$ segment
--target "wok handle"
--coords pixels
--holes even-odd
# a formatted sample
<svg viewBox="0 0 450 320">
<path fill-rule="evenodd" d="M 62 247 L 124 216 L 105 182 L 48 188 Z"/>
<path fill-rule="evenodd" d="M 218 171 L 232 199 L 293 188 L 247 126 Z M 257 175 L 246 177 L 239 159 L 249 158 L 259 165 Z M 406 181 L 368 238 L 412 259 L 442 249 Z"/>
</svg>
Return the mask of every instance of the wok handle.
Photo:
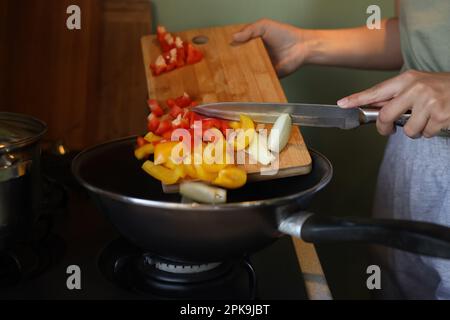
<svg viewBox="0 0 450 320">
<path fill-rule="evenodd" d="M 350 243 L 369 243 L 381 245 L 411 252 L 422 255 L 450 259 L 450 228 L 435 224 L 422 222 L 399 220 L 360 218 L 340 218 L 317 215 L 305 212 L 292 215 L 282 221 L 279 225 L 279 230 L 283 232 L 302 239 L 307 242 L 311 242 L 316 244 L 341 242 Z"/>
</svg>

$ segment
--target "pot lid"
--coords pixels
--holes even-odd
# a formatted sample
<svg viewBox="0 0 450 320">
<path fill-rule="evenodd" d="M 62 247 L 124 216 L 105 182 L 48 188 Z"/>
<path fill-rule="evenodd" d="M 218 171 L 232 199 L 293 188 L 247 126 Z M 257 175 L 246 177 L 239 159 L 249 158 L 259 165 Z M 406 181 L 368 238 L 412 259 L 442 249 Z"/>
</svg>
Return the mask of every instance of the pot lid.
<svg viewBox="0 0 450 320">
<path fill-rule="evenodd" d="M 8 152 L 17 148 L 23 147 L 38 141 L 47 130 L 46 124 L 39 120 L 26 115 L 4 112 L 0 112 L 0 154 Z"/>
</svg>

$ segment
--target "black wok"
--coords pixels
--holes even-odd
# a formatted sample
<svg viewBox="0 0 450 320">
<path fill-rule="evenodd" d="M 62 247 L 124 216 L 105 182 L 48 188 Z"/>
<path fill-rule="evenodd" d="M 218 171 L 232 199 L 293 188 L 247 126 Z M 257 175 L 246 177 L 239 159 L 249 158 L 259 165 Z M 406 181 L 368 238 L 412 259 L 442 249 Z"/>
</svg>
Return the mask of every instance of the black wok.
<svg viewBox="0 0 450 320">
<path fill-rule="evenodd" d="M 284 234 L 299 237 L 308 242 L 320 243 L 327 242 L 360 242 L 380 244 L 406 250 L 420 254 L 450 258 L 450 228 L 432 224 L 408 221 L 381 220 L 354 218 L 345 219 L 315 215 L 304 211 L 315 193 L 325 187 L 332 178 L 332 164 L 322 155 L 312 150 L 313 168 L 309 175 L 248 184 L 244 188 L 229 192 L 227 205 L 215 205 L 183 204 L 179 195 L 163 193 L 160 183 L 141 170 L 141 164 L 133 156 L 135 138 L 131 137 L 103 144 L 83 152 L 74 159 L 72 171 L 79 182 L 86 187 L 102 212 L 106 214 L 122 235 L 146 251 L 178 262 L 201 263 L 222 261 L 252 253 L 268 245 Z"/>
</svg>

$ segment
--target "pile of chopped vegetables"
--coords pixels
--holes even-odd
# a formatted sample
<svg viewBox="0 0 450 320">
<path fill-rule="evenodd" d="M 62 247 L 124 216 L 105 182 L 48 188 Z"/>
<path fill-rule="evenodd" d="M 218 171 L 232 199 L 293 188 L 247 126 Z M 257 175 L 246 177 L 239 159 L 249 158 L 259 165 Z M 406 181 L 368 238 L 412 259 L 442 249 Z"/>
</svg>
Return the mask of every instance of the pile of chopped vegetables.
<svg viewBox="0 0 450 320">
<path fill-rule="evenodd" d="M 227 161 L 226 152 L 226 131 L 232 127 L 254 130 L 254 123 L 249 117 L 241 116 L 241 122 L 233 122 L 200 116 L 189 109 L 197 104 L 186 94 L 174 99 L 168 99 L 165 109 L 155 100 L 148 100 L 150 112 L 148 119 L 148 134 L 144 137 L 138 137 L 135 157 L 140 160 L 150 159 L 153 155 L 153 161 L 147 160 L 142 167 L 148 174 L 165 184 L 170 185 L 175 184 L 183 180 L 199 180 L 214 185 L 230 189 L 240 188 L 247 183 L 247 175 L 246 171 Z M 204 158 L 207 149 L 212 156 L 219 144 L 224 153 L 221 161 L 217 161 L 213 155 L 211 159 Z M 176 129 L 186 129 L 189 144 L 181 136 L 179 140 L 172 141 L 172 136 Z M 246 139 L 244 143 L 234 145 L 234 150 L 245 149 L 252 139 Z M 183 147 L 189 145 L 190 149 L 189 155 L 184 155 Z M 180 155 L 175 160 L 173 154 Z M 252 131 L 247 136 L 252 137 Z M 228 149 L 233 150 L 233 146 Z"/>
<path fill-rule="evenodd" d="M 214 203 L 223 203 L 226 199 L 226 190 L 217 188 L 234 189 L 243 187 L 247 181 L 247 172 L 236 164 L 235 152 L 244 151 L 258 163 L 266 166 L 274 162 L 276 158 L 273 154 L 278 154 L 286 147 L 291 133 L 292 121 L 289 115 L 285 114 L 280 116 L 272 128 L 269 137 L 265 137 L 255 128 L 255 124 L 252 119 L 244 115 L 240 115 L 240 121 L 236 122 L 201 116 L 190 110 L 198 104 L 185 92 L 181 97 L 167 100 L 164 107 L 157 101 L 153 99 L 147 100 L 150 113 L 148 117 L 148 132 L 145 136 L 137 138 L 136 159 L 145 161 L 141 167 L 149 175 L 167 185 L 181 183 L 180 192 L 191 199 L 201 202 Z"/>
<path fill-rule="evenodd" d="M 150 65 L 153 75 L 157 76 L 163 73 L 188 65 L 194 64 L 200 62 L 203 58 L 203 53 L 197 48 L 187 41 L 183 41 L 180 37 L 176 37 L 167 31 L 165 27 L 161 26 L 157 26 L 157 39 L 163 54 L 158 56 L 155 62 Z"/>
</svg>

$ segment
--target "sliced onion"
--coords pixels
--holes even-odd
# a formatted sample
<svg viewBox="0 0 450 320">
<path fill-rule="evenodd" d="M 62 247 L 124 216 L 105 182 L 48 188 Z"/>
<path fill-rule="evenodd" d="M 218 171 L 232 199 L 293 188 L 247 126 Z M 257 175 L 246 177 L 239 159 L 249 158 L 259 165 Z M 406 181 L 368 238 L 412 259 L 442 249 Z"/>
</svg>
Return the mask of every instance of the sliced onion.
<svg viewBox="0 0 450 320">
<path fill-rule="evenodd" d="M 200 203 L 215 204 L 221 204 L 226 203 L 227 199 L 227 190 L 219 188 L 210 186 L 200 182 L 184 182 L 180 184 L 180 194 L 185 197 Z"/>
<path fill-rule="evenodd" d="M 269 151 L 268 147 L 267 136 L 260 134 L 256 134 L 249 147 L 247 150 L 248 154 L 255 160 L 261 164 L 266 166 L 273 162 L 275 159 L 274 155 Z"/>
<path fill-rule="evenodd" d="M 285 148 L 290 138 L 292 130 L 292 120 L 289 114 L 282 114 L 276 121 L 273 127 L 269 136 L 268 149 L 274 152 L 279 153 Z"/>
</svg>

